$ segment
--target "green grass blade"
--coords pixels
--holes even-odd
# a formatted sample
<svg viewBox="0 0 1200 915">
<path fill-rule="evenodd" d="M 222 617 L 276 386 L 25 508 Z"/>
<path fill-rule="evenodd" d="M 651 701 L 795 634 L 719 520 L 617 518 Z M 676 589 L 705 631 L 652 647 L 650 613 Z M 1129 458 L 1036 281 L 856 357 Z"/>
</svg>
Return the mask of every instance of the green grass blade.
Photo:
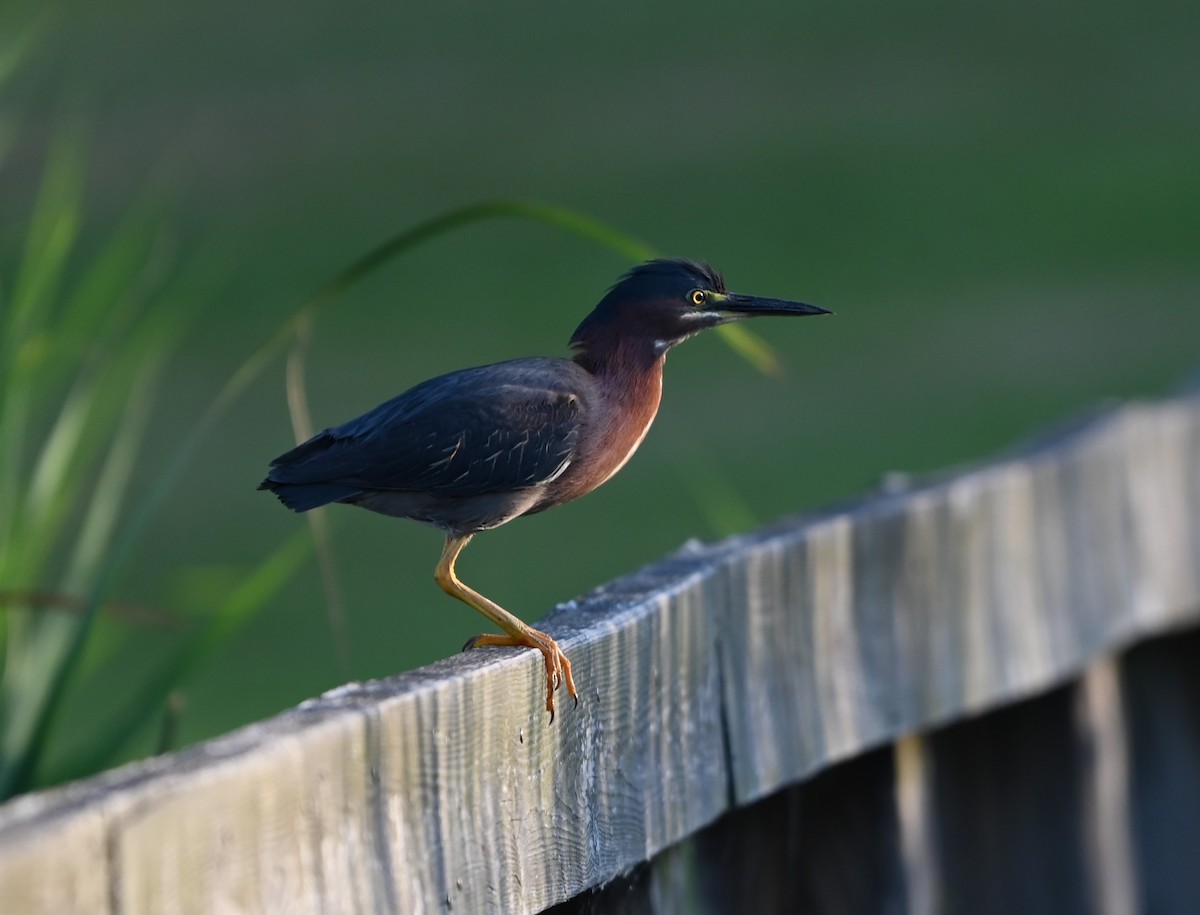
<svg viewBox="0 0 1200 915">
<path fill-rule="evenodd" d="M 47 23 L 47 17 L 44 11 L 22 9 L 18 4 L 15 9 L 9 8 L 4 16 L 0 16 L 0 89 L 10 79 L 33 49 Z"/>
<path fill-rule="evenodd" d="M 127 405 L 114 432 L 81 524 L 72 554 L 64 577 L 69 586 L 77 587 L 93 578 L 112 537 L 131 480 L 137 454 L 150 417 L 150 409 L 169 347 L 164 347 L 152 358 L 145 360 L 128 396 Z"/>
<path fill-rule="evenodd" d="M 0 366 L 8 376 L 31 370 L 45 351 L 46 344 L 39 334 L 49 322 L 58 286 L 65 273 L 65 263 L 76 239 L 80 225 L 83 176 L 82 155 L 74 141 L 61 141 L 54 147 L 33 214 L 22 264 L 16 276 L 4 322 L 0 329 L 3 335 Z"/>
<path fill-rule="evenodd" d="M 136 696 L 100 729 L 100 736 L 90 744 L 87 755 L 73 760 L 47 781 L 55 782 L 98 771 L 111 763 L 134 736 L 151 722 L 163 707 L 164 697 L 168 697 L 237 635 L 298 571 L 312 554 L 311 542 L 302 527 L 245 577 L 208 621 L 201 632 L 143 683 Z"/>
</svg>

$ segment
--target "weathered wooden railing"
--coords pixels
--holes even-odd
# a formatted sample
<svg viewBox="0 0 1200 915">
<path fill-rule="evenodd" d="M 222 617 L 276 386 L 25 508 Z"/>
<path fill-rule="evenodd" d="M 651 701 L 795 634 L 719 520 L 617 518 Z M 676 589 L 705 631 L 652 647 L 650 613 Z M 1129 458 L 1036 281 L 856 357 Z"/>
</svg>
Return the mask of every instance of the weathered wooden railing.
<svg viewBox="0 0 1200 915">
<path fill-rule="evenodd" d="M 540 660 L 532 653 L 470 653 L 385 681 L 348 685 L 280 716 L 191 749 L 18 801 L 0 809 L 0 913 L 17 913 L 434 912 L 638 911 L 997 911 L 1184 911 L 1200 897 L 1200 646 L 1200 523 L 1200 396 L 1121 406 L 1002 459 L 933 481 L 896 485 L 857 503 L 712 545 L 696 545 L 556 612 L 547 623 L 572 657 L 582 689 L 580 706 L 544 723 Z"/>
</svg>

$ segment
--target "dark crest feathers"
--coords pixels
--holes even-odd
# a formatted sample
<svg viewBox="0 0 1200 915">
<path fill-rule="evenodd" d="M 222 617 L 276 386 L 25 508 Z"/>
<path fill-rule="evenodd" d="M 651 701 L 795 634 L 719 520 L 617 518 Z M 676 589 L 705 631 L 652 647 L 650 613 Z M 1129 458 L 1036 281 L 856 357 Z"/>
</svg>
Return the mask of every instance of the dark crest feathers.
<svg viewBox="0 0 1200 915">
<path fill-rule="evenodd" d="M 722 293 L 727 292 L 723 276 L 710 265 L 684 258 L 650 260 L 630 270 L 610 288 L 610 292 L 617 289 L 627 282 L 652 278 L 689 277 L 699 287 Z"/>
</svg>

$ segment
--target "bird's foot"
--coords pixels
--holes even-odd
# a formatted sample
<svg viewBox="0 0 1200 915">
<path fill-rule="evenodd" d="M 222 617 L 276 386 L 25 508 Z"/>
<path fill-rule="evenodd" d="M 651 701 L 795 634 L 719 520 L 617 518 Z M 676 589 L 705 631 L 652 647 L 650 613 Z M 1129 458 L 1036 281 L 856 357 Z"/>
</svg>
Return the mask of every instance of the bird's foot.
<svg viewBox="0 0 1200 915">
<path fill-rule="evenodd" d="M 545 660 L 547 684 L 546 708 L 550 715 L 550 723 L 554 721 L 554 691 L 565 682 L 569 694 L 578 707 L 578 696 L 571 669 L 571 664 L 554 639 L 539 630 L 529 629 L 525 635 L 519 636 L 492 634 L 483 634 L 468 640 L 464 646 L 464 650 L 477 647 L 529 647 L 541 652 Z"/>
</svg>

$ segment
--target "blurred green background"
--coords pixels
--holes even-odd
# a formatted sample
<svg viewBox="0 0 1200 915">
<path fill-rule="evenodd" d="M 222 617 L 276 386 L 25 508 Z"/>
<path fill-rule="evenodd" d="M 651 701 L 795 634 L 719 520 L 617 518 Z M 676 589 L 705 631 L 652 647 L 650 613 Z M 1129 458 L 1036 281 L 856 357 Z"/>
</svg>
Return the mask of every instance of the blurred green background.
<svg viewBox="0 0 1200 915">
<path fill-rule="evenodd" d="M 920 472 L 983 457 L 1102 398 L 1160 395 L 1200 361 L 1200 7 L 1193 3 L 906 3 L 415 4 L 175 3 L 105 0 L 63 7 L 7 89 L 3 106 L 13 145 L 0 176 L 4 248 L 16 246 L 49 150 L 64 122 L 82 123 L 87 162 L 86 242 L 96 245 L 137 202 L 150 200 L 170 233 L 179 294 L 193 297 L 197 315 L 165 374 L 132 495 L 139 496 L 234 369 L 328 278 L 392 233 L 455 206 L 498 197 L 535 199 L 580 209 L 666 252 L 713 262 L 735 290 L 803 299 L 838 311 L 822 321 L 754 323 L 788 368 L 782 381 L 761 376 L 712 334 L 672 353 L 660 418 L 635 460 L 598 494 L 479 538 L 458 566 L 464 579 L 531 622 L 564 600 L 664 555 L 690 537 L 712 538 L 864 491 L 889 470 Z M 307 377 L 317 427 L 344 421 L 432 374 L 527 354 L 564 354 L 572 329 L 628 264 L 612 253 L 540 225 L 509 221 L 476 226 L 420 248 L 343 296 L 318 319 Z M 348 609 L 350 663 L 337 663 L 314 562 L 187 686 L 181 737 L 191 741 L 272 713 L 350 678 L 380 677 L 445 656 L 480 629 L 482 618 L 441 594 L 431 579 L 441 535 L 418 526 L 336 506 L 330 514 Z M 305 522 L 255 489 L 269 460 L 292 444 L 280 361 L 240 400 L 196 457 L 117 586 L 120 599 L 196 617 Z M 60 731 L 77 744 L 178 635 L 104 619 L 96 636 L 131 640 L 78 683 Z"/>
</svg>

